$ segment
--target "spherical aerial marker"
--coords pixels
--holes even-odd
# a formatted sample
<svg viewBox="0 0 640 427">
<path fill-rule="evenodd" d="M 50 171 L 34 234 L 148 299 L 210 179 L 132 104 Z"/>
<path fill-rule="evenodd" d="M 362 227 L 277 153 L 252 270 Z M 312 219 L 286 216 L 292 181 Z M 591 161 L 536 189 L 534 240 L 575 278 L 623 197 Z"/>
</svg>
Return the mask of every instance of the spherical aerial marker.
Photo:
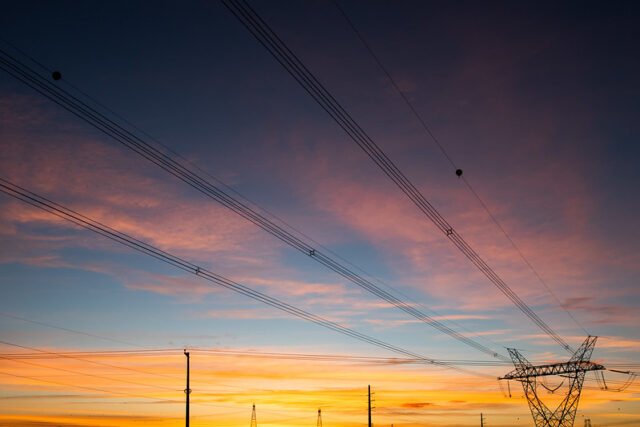
<svg viewBox="0 0 640 427">
<path fill-rule="evenodd" d="M 463 173 L 462 169 L 457 169 L 456 172 L 455 172 L 458 177 L 461 177 Z"/>
<path fill-rule="evenodd" d="M 60 72 L 56 70 L 52 72 L 52 78 L 57 81 L 61 79 L 62 77 L 62 76 Z"/>
</svg>

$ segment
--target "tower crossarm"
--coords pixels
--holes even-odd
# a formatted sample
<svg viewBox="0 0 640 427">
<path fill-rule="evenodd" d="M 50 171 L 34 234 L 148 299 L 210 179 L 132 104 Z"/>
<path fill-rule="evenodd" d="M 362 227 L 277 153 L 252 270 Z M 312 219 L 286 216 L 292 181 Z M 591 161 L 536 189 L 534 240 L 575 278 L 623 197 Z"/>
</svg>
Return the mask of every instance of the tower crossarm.
<svg viewBox="0 0 640 427">
<path fill-rule="evenodd" d="M 605 370 L 604 366 L 590 361 L 597 337 L 589 335 L 580 347 L 567 362 L 533 366 L 517 349 L 509 348 L 508 350 L 514 365 L 515 369 L 499 379 L 504 380 L 515 380 L 521 382 L 536 427 L 573 427 L 584 380 L 586 372 Z M 540 398 L 537 391 L 538 377 L 556 375 L 564 377 L 568 383 L 566 395 L 554 410 L 550 409 Z"/>
<path fill-rule="evenodd" d="M 499 379 L 506 380 L 522 380 L 540 376 L 559 375 L 571 375 L 583 372 L 602 370 L 606 368 L 602 365 L 588 361 L 578 361 L 572 362 L 568 362 L 534 366 L 532 365 L 522 365 Z"/>
</svg>

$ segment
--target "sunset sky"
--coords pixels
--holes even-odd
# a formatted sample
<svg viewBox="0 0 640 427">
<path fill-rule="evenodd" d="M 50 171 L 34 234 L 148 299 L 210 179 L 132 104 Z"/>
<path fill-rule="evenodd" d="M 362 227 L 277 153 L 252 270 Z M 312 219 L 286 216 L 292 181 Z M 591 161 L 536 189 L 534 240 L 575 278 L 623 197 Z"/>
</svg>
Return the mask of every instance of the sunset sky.
<svg viewBox="0 0 640 427">
<path fill-rule="evenodd" d="M 315 426 L 320 408 L 324 427 L 355 427 L 367 424 L 367 384 L 375 391 L 373 417 L 375 426 L 477 427 L 483 412 L 487 426 L 533 426 L 520 384 L 495 380 L 514 368 L 421 322 L 328 269 L 164 171 L 0 70 L 0 177 L 214 273 L 380 341 L 438 361 L 461 361 L 462 371 L 431 366 L 318 326 L 206 281 L 0 193 L 0 425 L 13 427 L 184 426 L 185 348 L 191 350 L 192 426 L 248 427 L 255 403 L 258 424 L 272 427 Z M 462 237 L 547 324 L 576 349 L 589 334 L 599 336 L 593 360 L 617 370 L 640 370 L 640 220 L 640 101 L 639 7 L 628 3 L 337 1 L 448 155 L 434 142 L 333 1 L 251 1 L 251 5 Z M 515 347 L 532 362 L 565 361 L 571 356 L 522 313 L 409 200 L 220 2 L 20 2 L 4 3 L 0 15 L 0 49 L 269 218 L 391 294 L 479 344 L 506 356 Z M 629 376 L 608 371 L 604 374 L 611 391 L 601 391 L 593 374 L 587 377 L 575 425 L 640 425 L 640 381 L 617 393 Z M 551 407 L 561 396 L 543 392 Z M 63 78 L 55 83 L 49 75 L 59 69 Z M 553 388 L 563 380 L 549 377 L 546 385 Z"/>
</svg>

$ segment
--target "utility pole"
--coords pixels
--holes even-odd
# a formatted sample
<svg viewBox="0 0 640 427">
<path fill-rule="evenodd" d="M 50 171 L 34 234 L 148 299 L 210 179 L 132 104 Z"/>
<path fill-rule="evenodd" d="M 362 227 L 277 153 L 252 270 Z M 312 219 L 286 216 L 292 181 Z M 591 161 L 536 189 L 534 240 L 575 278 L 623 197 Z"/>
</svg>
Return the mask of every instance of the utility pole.
<svg viewBox="0 0 640 427">
<path fill-rule="evenodd" d="M 371 405 L 371 388 L 369 384 L 368 389 L 368 427 L 372 427 Z"/>
<path fill-rule="evenodd" d="M 480 419 L 481 423 L 480 426 L 483 427 L 484 427 L 484 417 L 482 412 L 480 415 Z"/>
<path fill-rule="evenodd" d="M 189 427 L 189 409 L 191 389 L 190 388 L 190 354 L 185 348 L 184 353 L 187 359 L 187 367 L 186 384 L 186 388 L 184 391 L 186 395 L 186 405 L 185 426 Z"/>
<path fill-rule="evenodd" d="M 321 409 L 318 409 L 318 410 L 317 427 L 322 427 L 322 426 Z"/>
</svg>

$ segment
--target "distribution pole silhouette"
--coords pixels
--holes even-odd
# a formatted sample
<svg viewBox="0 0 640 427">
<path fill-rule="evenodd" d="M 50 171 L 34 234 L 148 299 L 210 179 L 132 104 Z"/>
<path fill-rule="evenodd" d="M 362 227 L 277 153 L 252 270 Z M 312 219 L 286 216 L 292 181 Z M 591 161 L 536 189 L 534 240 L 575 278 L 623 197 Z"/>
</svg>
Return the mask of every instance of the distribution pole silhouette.
<svg viewBox="0 0 640 427">
<path fill-rule="evenodd" d="M 186 427 L 189 427 L 189 417 L 190 419 L 189 410 L 191 389 L 190 388 L 190 354 L 185 348 L 184 353 L 187 359 L 187 367 L 186 384 L 186 388 L 184 391 L 186 395 L 186 406 L 185 423 Z"/>
<path fill-rule="evenodd" d="M 317 427 L 322 427 L 322 426 L 321 409 L 318 409 L 318 410 Z"/>
<path fill-rule="evenodd" d="M 368 385 L 368 427 L 372 427 L 372 423 L 371 406 L 371 387 L 372 386 Z"/>
</svg>

